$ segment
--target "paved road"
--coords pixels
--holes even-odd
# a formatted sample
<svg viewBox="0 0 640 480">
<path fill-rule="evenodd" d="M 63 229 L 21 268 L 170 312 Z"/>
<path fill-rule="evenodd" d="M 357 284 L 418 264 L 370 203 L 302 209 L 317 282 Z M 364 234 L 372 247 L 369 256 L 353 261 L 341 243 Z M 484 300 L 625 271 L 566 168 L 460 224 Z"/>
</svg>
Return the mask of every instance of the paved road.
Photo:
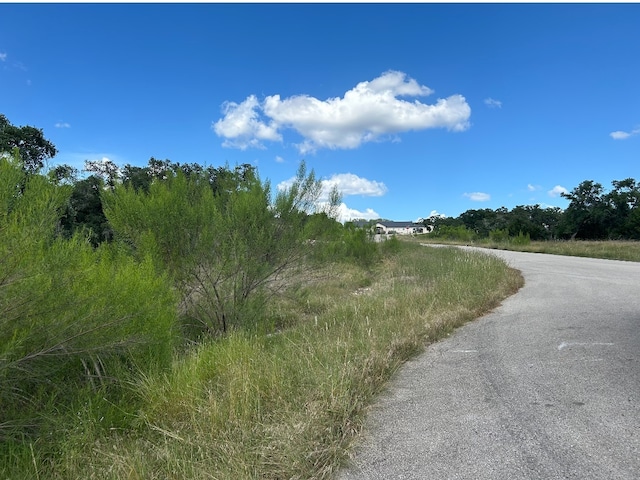
<svg viewBox="0 0 640 480">
<path fill-rule="evenodd" d="M 526 286 L 490 314 L 463 327 L 446 340 L 430 346 L 422 356 L 406 364 L 373 409 L 365 435 L 351 465 L 337 474 L 339 480 L 452 479 L 496 480 L 533 479 L 640 479 L 640 263 L 497 251 L 493 252 L 524 273 Z"/>
</svg>

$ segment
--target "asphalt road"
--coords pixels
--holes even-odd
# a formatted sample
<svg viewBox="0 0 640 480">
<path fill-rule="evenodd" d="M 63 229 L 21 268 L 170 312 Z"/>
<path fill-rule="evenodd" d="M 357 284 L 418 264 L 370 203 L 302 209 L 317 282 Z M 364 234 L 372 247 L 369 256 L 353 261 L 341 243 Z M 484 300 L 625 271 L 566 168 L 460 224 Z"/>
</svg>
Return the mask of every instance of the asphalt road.
<svg viewBox="0 0 640 480">
<path fill-rule="evenodd" d="M 496 480 L 533 479 L 640 479 L 640 263 L 511 252 L 493 251 L 523 273 L 526 285 L 493 312 L 465 326 L 446 339 L 429 347 L 422 355 L 404 365 L 371 411 L 364 437 L 349 466 L 337 474 L 339 480 L 452 479 Z"/>
</svg>

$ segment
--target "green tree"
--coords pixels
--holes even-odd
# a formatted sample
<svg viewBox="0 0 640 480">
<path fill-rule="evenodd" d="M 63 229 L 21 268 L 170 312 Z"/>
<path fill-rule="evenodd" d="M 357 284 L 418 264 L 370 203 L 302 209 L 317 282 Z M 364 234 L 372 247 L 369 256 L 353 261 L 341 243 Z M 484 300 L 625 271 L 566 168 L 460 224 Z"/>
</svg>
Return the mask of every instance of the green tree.
<svg viewBox="0 0 640 480">
<path fill-rule="evenodd" d="M 526 205 L 516 206 L 506 215 L 509 234 L 514 237 L 520 234 L 529 235 L 532 240 L 547 240 L 554 237 L 561 214 L 561 210 L 557 208 L 551 207 L 543 209 L 538 204 L 534 205 Z"/>
<path fill-rule="evenodd" d="M 608 227 L 610 232 L 610 236 L 614 238 L 640 239 L 640 215 L 639 211 L 640 205 L 640 185 L 632 177 L 627 179 L 612 182 L 613 190 L 604 196 L 611 210 Z"/>
<path fill-rule="evenodd" d="M 495 211 L 491 209 L 468 210 L 462 213 L 459 217 L 466 228 L 474 232 L 478 237 L 483 238 L 488 237 L 491 230 L 502 229 L 506 228 L 506 215 L 507 211 L 503 208 Z"/>
<path fill-rule="evenodd" d="M 570 238 L 591 239 L 602 239 L 607 237 L 608 232 L 607 225 L 611 211 L 610 207 L 604 197 L 604 193 L 602 185 L 591 180 L 587 180 L 582 182 L 569 193 L 560 194 L 571 202 L 564 213 L 560 227 L 562 233 Z"/>
<path fill-rule="evenodd" d="M 97 246 L 101 243 L 112 239 L 113 232 L 103 211 L 101 193 L 104 188 L 104 181 L 96 175 L 92 175 L 86 178 L 75 182 L 65 210 L 60 220 L 61 227 L 67 239 L 79 231 L 86 236 L 93 246 Z"/>
<path fill-rule="evenodd" d="M 101 160 L 85 160 L 84 171 L 89 172 L 102 178 L 108 188 L 113 189 L 120 179 L 121 175 L 120 169 L 118 167 L 114 162 L 108 159 L 103 159 Z"/>
<path fill-rule="evenodd" d="M 122 168 L 122 176 L 121 180 L 124 185 L 132 187 L 134 190 L 148 192 L 152 181 L 153 180 L 148 167 L 139 167 L 128 164 Z"/>
<path fill-rule="evenodd" d="M 54 157 L 57 152 L 56 148 L 50 141 L 45 138 L 42 130 L 31 126 L 27 126 L 17 127 L 11 124 L 5 115 L 0 114 L 0 152 L 11 152 L 14 148 L 18 148 L 20 153 L 25 171 L 32 174 L 38 172 L 44 165 L 45 160 Z"/>
</svg>

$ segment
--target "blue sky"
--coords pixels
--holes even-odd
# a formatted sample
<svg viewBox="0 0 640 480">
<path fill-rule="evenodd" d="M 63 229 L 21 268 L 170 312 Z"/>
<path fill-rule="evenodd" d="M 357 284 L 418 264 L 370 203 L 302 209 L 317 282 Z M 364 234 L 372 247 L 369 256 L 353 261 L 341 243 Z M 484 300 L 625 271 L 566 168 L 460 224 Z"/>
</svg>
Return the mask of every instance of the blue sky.
<svg viewBox="0 0 640 480">
<path fill-rule="evenodd" d="M 336 184 L 343 193 L 342 218 L 381 218 L 410 221 L 436 213 L 454 217 L 467 210 L 532 205 L 567 207 L 558 192 L 575 188 L 582 180 L 595 180 L 609 190 L 612 180 L 640 177 L 640 4 L 46 4 L 0 4 L 0 111 L 14 124 L 40 127 L 60 151 L 51 164 L 67 163 L 82 169 L 85 160 L 109 159 L 120 165 L 146 165 L 150 157 L 218 166 L 251 163 L 276 188 L 292 178 L 302 158 L 328 186 Z"/>
</svg>

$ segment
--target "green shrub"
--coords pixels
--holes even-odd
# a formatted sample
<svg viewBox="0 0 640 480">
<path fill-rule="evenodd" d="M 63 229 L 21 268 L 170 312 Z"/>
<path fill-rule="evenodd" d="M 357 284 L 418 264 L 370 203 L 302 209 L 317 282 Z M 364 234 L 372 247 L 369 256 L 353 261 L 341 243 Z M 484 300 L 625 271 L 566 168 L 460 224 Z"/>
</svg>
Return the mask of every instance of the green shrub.
<svg viewBox="0 0 640 480">
<path fill-rule="evenodd" d="M 148 259 L 137 262 L 120 250 L 106 246 L 95 250 L 86 239 L 76 235 L 67 240 L 55 235 L 59 213 L 70 191 L 54 185 L 41 175 L 23 175 L 18 158 L 0 160 L 0 278 L 0 437 L 24 433 L 23 425 L 40 425 L 42 415 L 47 409 L 62 410 L 75 401 L 80 390 L 121 389 L 118 372 L 124 368 L 134 371 L 169 365 L 173 347 L 176 304 L 170 285 Z"/>
<path fill-rule="evenodd" d="M 509 241 L 509 234 L 508 229 L 496 229 L 490 231 L 489 236 L 490 240 L 497 243 L 505 243 Z"/>
<path fill-rule="evenodd" d="M 530 234 L 528 233 L 525 234 L 521 231 L 519 231 L 518 235 L 514 237 L 511 238 L 511 243 L 514 245 L 522 246 L 529 245 L 531 242 Z"/>
<path fill-rule="evenodd" d="M 309 247 L 305 241 L 305 221 L 320 192 L 320 185 L 313 173 L 307 174 L 302 163 L 296 179 L 289 188 L 278 192 L 273 201 L 269 182 L 263 182 L 253 173 L 223 170 L 217 173 L 225 177 L 224 188 L 218 190 L 207 174 L 194 172 L 187 177 L 183 172 L 167 173 L 164 179 L 153 179 L 148 192 L 121 185 L 103 195 L 105 212 L 119 240 L 131 246 L 138 257 L 147 255 L 154 258 L 158 267 L 168 272 L 180 293 L 186 334 L 217 335 L 234 328 L 252 328 L 261 320 L 260 313 L 265 301 L 279 286 L 278 279 L 283 271 L 298 268 Z"/>
<path fill-rule="evenodd" d="M 469 242 L 473 241 L 476 237 L 476 233 L 462 225 L 456 226 L 442 225 L 437 227 L 430 237 L 439 238 L 464 242 Z"/>
<path fill-rule="evenodd" d="M 381 242 L 380 247 L 381 252 L 383 256 L 395 255 L 401 251 L 402 245 L 400 241 L 398 240 L 397 236 L 394 235 L 389 237 L 386 241 Z"/>
</svg>

